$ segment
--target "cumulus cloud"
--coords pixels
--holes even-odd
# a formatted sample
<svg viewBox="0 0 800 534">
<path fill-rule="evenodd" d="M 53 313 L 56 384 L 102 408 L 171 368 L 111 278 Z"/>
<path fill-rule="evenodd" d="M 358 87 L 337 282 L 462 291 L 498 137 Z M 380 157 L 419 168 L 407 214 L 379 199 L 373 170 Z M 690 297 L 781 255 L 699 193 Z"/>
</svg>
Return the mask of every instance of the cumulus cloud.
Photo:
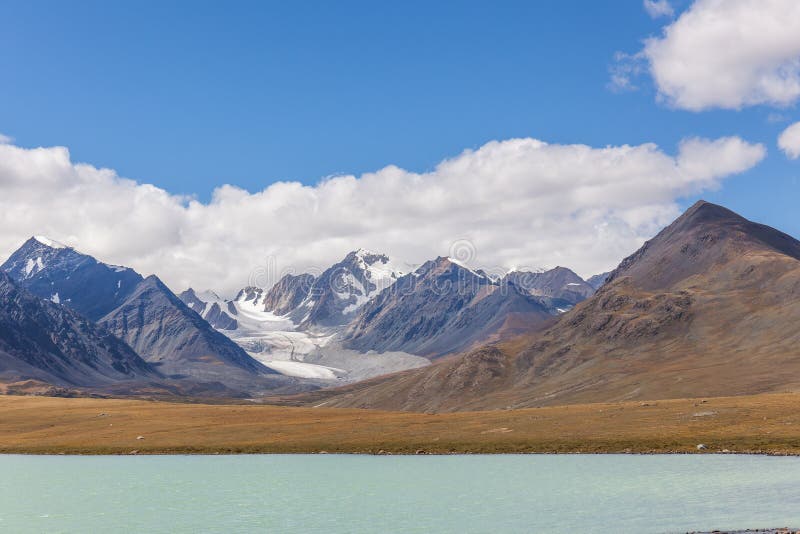
<svg viewBox="0 0 800 534">
<path fill-rule="evenodd" d="M 144 274 L 157 273 L 176 291 L 189 286 L 216 289 L 229 294 L 247 283 L 269 284 L 288 270 L 303 271 L 325 268 L 358 246 L 378 250 L 415 264 L 449 252 L 453 242 L 468 240 L 477 252 L 471 263 L 477 267 L 569 266 L 586 276 L 611 268 L 678 214 L 676 198 L 717 187 L 725 177 L 750 169 L 765 156 L 765 148 L 731 136 L 715 140 L 695 139 L 684 140 L 673 157 L 653 144 L 596 147 L 553 144 L 530 138 L 494 141 L 441 162 L 432 172 L 414 173 L 392 165 L 360 176 L 336 176 L 312 186 L 282 181 L 253 194 L 228 184 L 217 189 L 208 203 L 173 195 L 159 188 L 119 177 L 114 171 L 72 162 L 66 147 L 28 149 L 0 144 L 0 254 L 9 254 L 30 235 L 43 234 L 72 245 L 105 261 L 132 266 Z"/>
<path fill-rule="evenodd" d="M 778 146 L 786 155 L 789 159 L 797 159 L 800 155 L 800 122 L 797 122 L 786 128 L 780 135 L 778 139 Z"/>
<path fill-rule="evenodd" d="M 0 145 L 5 144 L 9 144 L 13 142 L 15 140 L 11 137 L 0 133 Z"/>
<path fill-rule="evenodd" d="M 643 6 L 651 18 L 667 17 L 671 17 L 675 14 L 672 6 L 668 0 L 643 0 Z"/>
<path fill-rule="evenodd" d="M 800 3 L 796 0 L 696 0 L 678 19 L 666 26 L 661 35 L 645 40 L 644 48 L 634 57 L 644 57 L 662 100 L 677 108 L 698 111 L 713 108 L 735 109 L 760 104 L 788 106 L 800 99 Z"/>
</svg>

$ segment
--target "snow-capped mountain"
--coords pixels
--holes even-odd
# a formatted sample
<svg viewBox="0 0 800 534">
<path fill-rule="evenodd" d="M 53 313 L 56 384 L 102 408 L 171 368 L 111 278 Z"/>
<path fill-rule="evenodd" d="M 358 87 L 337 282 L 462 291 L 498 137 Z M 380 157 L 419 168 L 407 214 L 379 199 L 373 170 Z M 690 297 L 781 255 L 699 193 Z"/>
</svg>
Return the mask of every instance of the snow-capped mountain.
<svg viewBox="0 0 800 534">
<path fill-rule="evenodd" d="M 199 313 L 211 324 L 222 331 L 255 358 L 272 369 L 291 376 L 349 382 L 395 371 L 427 365 L 429 361 L 425 358 L 403 353 L 369 354 L 342 348 L 338 339 L 348 322 L 362 306 L 413 268 L 405 263 L 393 261 L 387 256 L 360 249 L 350 253 L 342 260 L 324 271 L 318 278 L 309 274 L 285 275 L 271 289 L 244 287 L 233 300 L 222 300 L 212 292 L 200 292 L 190 289 L 179 296 L 188 306 Z"/>
<path fill-rule="evenodd" d="M 60 303 L 105 328 L 122 340 L 163 375 L 178 379 L 188 378 L 204 382 L 215 381 L 239 391 L 255 391 L 285 384 L 273 384 L 260 377 L 274 373 L 249 356 L 242 348 L 212 327 L 173 293 L 155 275 L 145 278 L 130 268 L 105 264 L 88 255 L 42 237 L 30 239 L 0 267 L 23 288 L 39 297 Z"/>
<path fill-rule="evenodd" d="M 416 271 L 400 279 L 393 290 L 383 292 L 365 306 L 348 328 L 344 336 L 345 347 L 363 350 L 397 350 L 430 357 L 435 357 L 463 349 L 476 342 L 488 340 L 491 336 L 511 326 L 512 320 L 530 330 L 548 324 L 559 311 L 551 299 L 535 296 L 508 281 L 495 281 L 481 271 L 474 270 L 450 258 L 440 257 L 426 263 Z"/>
<path fill-rule="evenodd" d="M 397 279 L 412 271 L 414 267 L 405 263 L 392 260 L 386 255 L 359 249 L 346 255 L 344 259 L 328 268 L 318 278 L 310 274 L 285 275 L 270 289 L 249 286 L 242 289 L 233 300 L 223 300 L 212 292 L 200 292 L 190 289 L 181 294 L 181 299 L 218 329 L 236 330 L 240 304 L 245 303 L 250 308 L 280 316 L 285 316 L 301 329 L 328 328 L 346 325 L 363 305 L 383 290 L 395 283 Z"/>
<path fill-rule="evenodd" d="M 121 304 L 134 290 L 136 285 L 142 281 L 141 275 L 129 268 L 106 264 L 55 241 L 37 235 L 25 242 L 0 268 L 29 291 L 41 297 L 66 305 L 90 319 L 96 321 Z"/>
<path fill-rule="evenodd" d="M 302 316 L 299 321 L 302 329 L 316 326 L 339 326 L 347 324 L 356 314 L 358 310 L 372 298 L 395 283 L 397 279 L 413 270 L 413 266 L 392 260 L 388 256 L 363 249 L 359 249 L 350 253 L 341 261 L 335 264 L 322 273 L 312 284 L 308 295 L 297 308 L 293 315 Z"/>
<path fill-rule="evenodd" d="M 177 297 L 155 276 L 144 278 L 131 268 L 105 264 L 70 247 L 40 236 L 30 239 L 1 266 L 19 285 L 38 296 L 76 311 L 121 339 L 163 376 L 179 380 L 186 378 L 206 383 L 219 382 L 232 391 L 246 391 L 314 387 L 322 381 L 351 382 L 391 372 L 428 365 L 429 359 L 520 331 L 536 330 L 594 290 L 571 270 L 561 268 L 539 273 L 510 273 L 504 278 L 494 278 L 450 258 L 437 258 L 417 268 L 363 248 L 353 251 L 316 277 L 310 274 L 286 275 L 270 288 L 246 287 L 229 301 L 212 292 L 189 289 Z M 292 385 L 269 377 L 271 373 L 313 379 Z"/>
<path fill-rule="evenodd" d="M 299 376 L 352 380 L 351 371 L 363 362 L 365 353 L 382 353 L 389 351 L 395 354 L 392 370 L 399 370 L 398 363 L 404 359 L 410 365 L 419 365 L 409 355 L 436 357 L 461 349 L 475 343 L 543 327 L 594 292 L 593 288 L 571 270 L 562 267 L 542 272 L 512 272 L 501 278 L 493 278 L 454 259 L 443 257 L 427 262 L 417 269 L 405 263 L 392 260 L 385 255 L 358 248 L 317 277 L 307 274 L 283 276 L 271 289 L 246 287 L 232 300 L 226 302 L 211 292 L 186 291 L 181 296 L 185 303 L 238 343 L 254 357 L 271 368 Z M 389 372 L 376 365 L 374 372 Z M 316 364 L 313 368 L 303 367 L 310 363 Z"/>
<path fill-rule="evenodd" d="M 228 301 L 224 300 L 212 291 L 207 291 L 196 293 L 193 289 L 189 288 L 178 296 L 187 306 L 200 315 L 212 326 L 219 330 L 235 330 L 239 327 L 236 319 L 237 311 L 232 301 Z"/>
</svg>

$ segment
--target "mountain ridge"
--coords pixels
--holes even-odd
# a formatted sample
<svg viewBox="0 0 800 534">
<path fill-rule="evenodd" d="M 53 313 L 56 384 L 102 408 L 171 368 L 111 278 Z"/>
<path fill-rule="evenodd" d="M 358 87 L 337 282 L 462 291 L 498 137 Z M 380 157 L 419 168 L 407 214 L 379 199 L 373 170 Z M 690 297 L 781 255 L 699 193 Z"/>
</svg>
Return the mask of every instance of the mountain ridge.
<svg viewBox="0 0 800 534">
<path fill-rule="evenodd" d="M 325 400 L 326 406 L 437 411 L 497 409 L 573 403 L 754 394 L 800 388 L 800 333 L 795 326 L 800 319 L 800 242 L 770 227 L 749 221 L 721 207 L 701 201 L 621 263 L 595 295 L 577 305 L 546 330 L 482 347 L 420 370 L 409 371 L 314 395 L 315 401 Z"/>
<path fill-rule="evenodd" d="M 160 378 L 160 374 L 129 347 L 104 328 L 96 325 L 84 317 L 64 307 L 33 295 L 17 285 L 10 276 L 0 270 L 0 375 L 7 381 L 37 380 L 60 386 L 78 386 L 105 385 L 122 381 L 148 381 Z"/>
</svg>

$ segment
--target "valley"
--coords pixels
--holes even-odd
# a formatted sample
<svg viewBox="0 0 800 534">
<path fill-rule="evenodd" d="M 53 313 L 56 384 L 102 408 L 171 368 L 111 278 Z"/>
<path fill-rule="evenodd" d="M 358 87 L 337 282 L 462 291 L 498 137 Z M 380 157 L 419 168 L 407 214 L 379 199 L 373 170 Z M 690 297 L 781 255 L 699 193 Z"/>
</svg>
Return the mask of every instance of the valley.
<svg viewBox="0 0 800 534">
<path fill-rule="evenodd" d="M 401 454 L 506 453 L 734 453 L 800 454 L 800 394 L 788 393 L 754 396 L 590 404 L 509 410 L 436 414 L 408 413 L 371 410 L 276 406 L 245 404 L 199 404 L 118 399 L 64 398 L 20 396 L 0 396 L 0 453 L 130 454 L 331 453 Z"/>
</svg>

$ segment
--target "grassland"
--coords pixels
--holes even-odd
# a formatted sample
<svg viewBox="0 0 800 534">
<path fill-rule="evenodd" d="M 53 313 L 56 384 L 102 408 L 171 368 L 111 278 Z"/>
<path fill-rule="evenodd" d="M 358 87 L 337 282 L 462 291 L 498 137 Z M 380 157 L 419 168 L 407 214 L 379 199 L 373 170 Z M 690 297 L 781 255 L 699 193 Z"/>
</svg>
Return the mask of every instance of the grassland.
<svg viewBox="0 0 800 534">
<path fill-rule="evenodd" d="M 326 408 L 300 408 L 257 405 L 208 405 L 109 399 L 0 396 L 0 453 L 84 454 L 229 453 L 510 453 L 522 452 L 593 453 L 631 452 L 642 453 L 698 452 L 697 444 L 705 443 L 707 453 L 720 451 L 800 455 L 800 394 L 772 394 L 752 396 L 563 406 L 503 411 L 426 414 Z"/>
</svg>

